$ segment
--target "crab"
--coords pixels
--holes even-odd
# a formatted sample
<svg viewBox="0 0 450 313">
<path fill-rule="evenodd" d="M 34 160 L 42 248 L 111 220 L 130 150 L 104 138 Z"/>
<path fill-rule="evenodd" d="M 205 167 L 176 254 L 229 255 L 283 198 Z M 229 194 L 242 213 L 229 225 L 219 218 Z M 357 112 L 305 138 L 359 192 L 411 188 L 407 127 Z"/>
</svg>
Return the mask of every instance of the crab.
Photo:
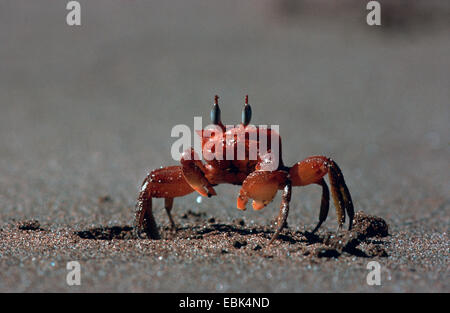
<svg viewBox="0 0 450 313">
<path fill-rule="evenodd" d="M 194 192 L 206 197 L 217 196 L 213 186 L 226 183 L 241 186 L 237 201 L 237 209 L 244 210 L 249 199 L 253 199 L 253 210 L 260 210 L 272 201 L 279 189 L 283 191 L 279 213 L 275 223 L 276 229 L 268 245 L 276 240 L 286 225 L 291 197 L 292 187 L 314 184 L 321 186 L 322 192 L 319 220 L 312 233 L 316 232 L 326 219 L 329 209 L 330 192 L 324 177 L 328 175 L 332 195 L 335 205 L 339 231 L 345 222 L 346 212 L 349 218 L 349 231 L 352 227 L 354 212 L 352 199 L 339 166 L 331 158 L 324 156 L 311 156 L 289 167 L 283 164 L 281 156 L 281 138 L 277 132 L 269 127 L 257 127 L 250 124 L 252 112 L 246 95 L 242 115 L 242 123 L 232 127 L 225 127 L 221 120 L 217 95 L 215 98 L 211 114 L 212 126 L 217 127 L 212 131 L 202 130 L 197 133 L 201 137 L 203 162 L 192 147 L 181 153 L 180 165 L 162 167 L 149 173 L 142 184 L 136 207 L 136 228 L 140 234 L 145 232 L 150 239 L 161 239 L 152 210 L 152 198 L 165 198 L 164 206 L 173 230 L 178 230 L 171 214 L 174 198 L 182 197 Z M 245 147 L 245 154 L 243 158 L 236 158 L 239 145 Z M 256 150 L 256 157 L 251 158 L 251 146 Z M 221 157 L 217 158 L 217 151 L 222 151 Z M 271 153 L 278 150 L 278 154 Z"/>
</svg>

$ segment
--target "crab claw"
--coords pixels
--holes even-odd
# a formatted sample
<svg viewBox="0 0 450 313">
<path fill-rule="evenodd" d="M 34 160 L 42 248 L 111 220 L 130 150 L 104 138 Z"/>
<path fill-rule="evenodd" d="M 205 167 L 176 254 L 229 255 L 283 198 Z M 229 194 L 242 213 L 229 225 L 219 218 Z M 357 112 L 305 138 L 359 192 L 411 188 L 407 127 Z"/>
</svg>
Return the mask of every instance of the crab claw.
<svg viewBox="0 0 450 313">
<path fill-rule="evenodd" d="M 240 210 L 246 210 L 246 206 L 248 202 L 248 197 L 240 194 L 237 199 L 237 208 Z"/>
<path fill-rule="evenodd" d="M 205 169 L 202 163 L 198 158 L 196 152 L 192 149 L 191 149 L 184 152 L 181 157 L 182 171 L 183 175 L 190 187 L 196 191 L 201 195 L 205 197 L 209 197 L 213 196 L 217 194 L 213 188 L 204 175 Z"/>
<path fill-rule="evenodd" d="M 273 195 L 272 199 L 268 200 L 253 200 L 252 205 L 253 209 L 256 211 L 258 211 L 265 207 L 267 204 L 271 202 L 274 196 Z M 276 195 L 276 192 L 275 193 Z"/>
<path fill-rule="evenodd" d="M 259 210 L 263 208 L 273 200 L 277 192 L 286 180 L 287 176 L 287 173 L 283 171 L 255 171 L 249 175 L 243 182 L 237 202 L 238 209 L 244 210 L 249 198 L 253 199 L 252 205 L 254 210 Z"/>
</svg>

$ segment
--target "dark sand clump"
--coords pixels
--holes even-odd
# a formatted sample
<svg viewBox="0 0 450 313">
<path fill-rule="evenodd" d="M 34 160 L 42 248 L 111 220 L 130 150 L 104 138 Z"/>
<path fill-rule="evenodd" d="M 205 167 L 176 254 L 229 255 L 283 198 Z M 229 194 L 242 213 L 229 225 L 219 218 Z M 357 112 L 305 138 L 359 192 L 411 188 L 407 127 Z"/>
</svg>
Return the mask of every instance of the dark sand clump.
<svg viewBox="0 0 450 313">
<path fill-rule="evenodd" d="M 17 223 L 17 227 L 21 230 L 29 230 L 34 231 L 41 230 L 39 221 L 35 220 L 26 220 Z"/>
</svg>

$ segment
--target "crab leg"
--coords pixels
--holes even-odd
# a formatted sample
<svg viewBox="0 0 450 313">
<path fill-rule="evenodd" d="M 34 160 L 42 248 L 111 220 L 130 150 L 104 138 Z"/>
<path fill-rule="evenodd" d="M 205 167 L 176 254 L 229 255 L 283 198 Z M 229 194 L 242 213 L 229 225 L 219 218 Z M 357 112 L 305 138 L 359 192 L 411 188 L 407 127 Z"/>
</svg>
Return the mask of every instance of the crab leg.
<svg viewBox="0 0 450 313">
<path fill-rule="evenodd" d="M 348 188 L 345 183 L 342 173 L 341 173 L 339 168 L 336 163 L 333 162 L 339 171 L 341 183 L 340 181 L 340 191 L 342 195 L 346 211 L 349 217 L 349 228 L 347 229 L 351 230 L 353 223 L 354 213 L 354 209 L 352 199 L 349 191 Z"/>
<path fill-rule="evenodd" d="M 160 237 L 155 219 L 152 212 L 152 198 L 165 198 L 165 208 L 169 218 L 172 227 L 175 226 L 171 213 L 173 202 L 173 198 L 184 196 L 194 191 L 186 181 L 182 174 L 182 170 L 180 166 L 171 166 L 155 170 L 148 174 L 142 185 L 137 204 L 136 217 L 136 227 L 139 233 L 142 231 L 146 232 L 148 237 L 152 239 L 159 239 Z"/>
<path fill-rule="evenodd" d="M 138 200 L 136 214 L 136 227 L 139 234 L 143 230 L 146 232 L 148 237 L 152 239 L 161 239 L 157 227 L 157 225 L 152 212 L 152 198 L 145 196 L 140 196 Z"/>
<path fill-rule="evenodd" d="M 205 175 L 206 170 L 202 162 L 199 160 L 198 155 L 192 148 L 185 151 L 182 155 L 180 161 L 182 165 L 182 173 L 186 181 L 190 186 L 190 187 L 196 191 L 201 195 L 210 197 L 214 195 L 217 195 L 215 191 L 212 186 L 206 178 Z"/>
<path fill-rule="evenodd" d="M 271 239 L 269 243 L 269 245 L 273 243 L 274 240 L 278 238 L 278 237 L 285 225 L 288 216 L 289 210 L 289 205 L 291 198 L 291 189 L 292 189 L 290 180 L 289 182 L 288 180 L 283 189 L 282 200 L 280 207 L 280 211 L 277 220 L 277 229 L 275 233 Z"/>
<path fill-rule="evenodd" d="M 327 185 L 324 179 L 323 178 L 316 184 L 318 184 L 323 187 L 322 188 L 322 195 L 320 211 L 319 217 L 319 221 L 312 233 L 315 233 L 326 219 L 329 211 L 329 190 Z"/>
<path fill-rule="evenodd" d="M 289 173 L 292 180 L 293 186 L 304 186 L 315 183 L 322 185 L 323 189 L 322 201 L 322 205 L 326 204 L 327 191 L 321 181 L 327 173 L 330 181 L 331 192 L 335 205 L 338 222 L 338 230 L 340 230 L 345 222 L 345 212 L 347 212 L 349 219 L 349 231 L 352 227 L 354 214 L 354 210 L 351 196 L 344 180 L 343 174 L 337 164 L 332 159 L 322 156 L 312 156 L 296 164 L 290 169 Z M 326 213 L 329 211 L 321 208 L 320 221 L 315 230 L 317 230 L 326 218 Z"/>
<path fill-rule="evenodd" d="M 173 205 L 173 198 L 165 198 L 165 209 L 169 218 L 170 224 L 171 224 L 171 228 L 176 231 L 176 225 L 171 214 L 171 212 Z"/>
</svg>

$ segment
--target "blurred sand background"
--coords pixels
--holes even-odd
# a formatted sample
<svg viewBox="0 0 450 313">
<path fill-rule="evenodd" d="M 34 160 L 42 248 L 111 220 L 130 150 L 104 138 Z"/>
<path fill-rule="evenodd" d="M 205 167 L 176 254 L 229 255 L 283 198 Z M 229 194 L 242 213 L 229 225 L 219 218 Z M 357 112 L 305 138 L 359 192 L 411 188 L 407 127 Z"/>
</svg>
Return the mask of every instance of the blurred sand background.
<svg viewBox="0 0 450 313">
<path fill-rule="evenodd" d="M 241 260 L 237 255 L 231 264 L 209 259 L 184 260 L 175 256 L 162 259 L 150 254 L 127 257 L 104 250 L 81 257 L 85 280 L 80 287 L 67 287 L 65 263 L 73 258 L 72 252 L 56 247 L 48 252 L 27 251 L 25 242 L 8 242 L 3 236 L 0 243 L 0 291 L 289 291 L 450 291 L 448 280 L 449 175 L 450 23 L 450 6 L 443 1 L 382 1 L 382 27 L 369 27 L 366 23 L 365 1 L 342 1 L 342 6 L 326 1 L 81 1 L 82 25 L 74 28 L 66 25 L 66 1 L 1 1 L 0 7 L 0 227 L 6 228 L 20 220 L 36 218 L 44 228 L 56 232 L 64 228 L 80 230 L 97 225 L 131 225 L 139 186 L 147 172 L 162 165 L 172 165 L 170 148 L 175 139 L 170 137 L 171 128 L 178 123 L 193 126 L 193 116 L 202 116 L 207 123 L 213 94 L 220 94 L 223 122 L 237 123 L 240 119 L 243 96 L 249 94 L 254 124 L 279 124 L 283 142 L 283 160 L 289 165 L 311 155 L 323 154 L 334 158 L 343 170 L 357 210 L 383 217 L 390 225 L 390 257 L 381 259 L 383 284 L 377 288 L 365 284 L 366 260 L 328 261 L 302 267 L 295 260 L 281 261 L 269 259 Z M 185 211 L 205 212 L 225 221 L 242 218 L 249 224 L 267 224 L 278 213 L 279 197 L 261 212 L 238 212 L 234 204 L 239 187 L 218 186 L 218 197 L 197 202 L 195 193 L 175 201 L 174 212 L 177 218 Z M 313 186 L 294 190 L 288 226 L 301 230 L 313 228 L 319 214 L 320 188 Z M 160 201 L 155 201 L 156 217 L 161 224 L 168 223 Z M 335 215 L 332 208 L 324 228 L 336 229 Z M 99 203 L 98 199 L 105 196 L 112 198 L 107 205 Z"/>
</svg>

